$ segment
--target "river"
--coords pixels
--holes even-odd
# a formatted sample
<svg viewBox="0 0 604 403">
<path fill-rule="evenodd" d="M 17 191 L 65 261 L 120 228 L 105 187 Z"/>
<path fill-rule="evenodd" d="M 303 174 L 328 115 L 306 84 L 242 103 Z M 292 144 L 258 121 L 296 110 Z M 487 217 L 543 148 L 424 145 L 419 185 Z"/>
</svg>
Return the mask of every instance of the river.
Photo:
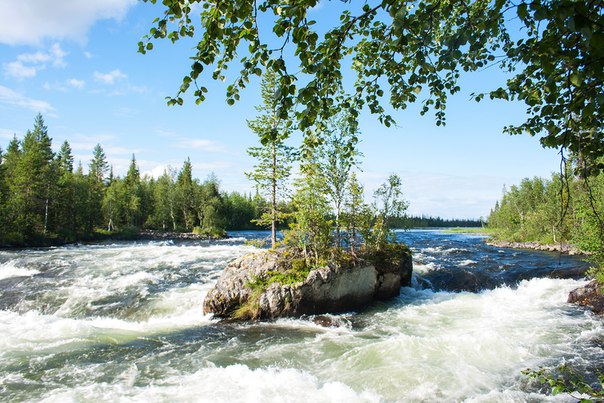
<svg viewBox="0 0 604 403">
<path fill-rule="evenodd" d="M 574 401 L 570 396 L 550 397 L 520 373 L 524 368 L 554 368 L 563 362 L 587 374 L 604 366 L 604 330 L 601 319 L 565 301 L 570 290 L 587 283 L 579 274 L 587 266 L 577 258 L 544 252 L 499 249 L 486 245 L 480 236 L 416 230 L 396 234 L 414 250 L 414 287 L 402 288 L 400 297 L 386 303 L 376 303 L 362 312 L 333 315 L 335 326 L 323 327 L 308 318 L 249 324 L 222 323 L 202 314 L 202 300 L 229 261 L 254 249 L 243 241 L 259 235 L 251 232 L 232 233 L 229 239 L 211 242 L 126 242 L 38 249 L 0 251 L 0 401 L 87 402 L 360 402 L 467 401 L 471 402 Z"/>
</svg>

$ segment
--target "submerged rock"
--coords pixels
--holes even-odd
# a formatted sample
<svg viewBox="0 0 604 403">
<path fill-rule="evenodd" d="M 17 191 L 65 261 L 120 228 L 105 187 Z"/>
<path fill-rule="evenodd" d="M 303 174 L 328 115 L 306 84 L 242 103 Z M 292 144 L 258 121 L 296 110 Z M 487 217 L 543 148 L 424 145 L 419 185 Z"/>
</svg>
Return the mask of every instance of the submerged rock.
<svg viewBox="0 0 604 403">
<path fill-rule="evenodd" d="M 590 308 L 595 314 L 604 314 L 604 295 L 602 292 L 602 285 L 595 280 L 593 280 L 585 286 L 571 291 L 568 298 L 568 302 L 571 303 Z"/>
<path fill-rule="evenodd" d="M 208 293 L 204 302 L 204 313 L 213 313 L 216 317 L 247 319 L 274 319 L 280 317 L 295 317 L 348 311 L 362 308 L 375 300 L 385 300 L 400 295 L 400 287 L 410 285 L 412 270 L 411 254 L 408 249 L 400 247 L 396 253 L 375 255 L 368 259 L 359 260 L 344 267 L 325 266 L 310 271 L 307 276 L 299 281 L 286 283 L 278 282 L 267 283 L 267 279 L 279 273 L 284 274 L 292 271 L 283 251 L 261 251 L 244 256 L 232 262 L 226 267 L 214 288 Z"/>
</svg>

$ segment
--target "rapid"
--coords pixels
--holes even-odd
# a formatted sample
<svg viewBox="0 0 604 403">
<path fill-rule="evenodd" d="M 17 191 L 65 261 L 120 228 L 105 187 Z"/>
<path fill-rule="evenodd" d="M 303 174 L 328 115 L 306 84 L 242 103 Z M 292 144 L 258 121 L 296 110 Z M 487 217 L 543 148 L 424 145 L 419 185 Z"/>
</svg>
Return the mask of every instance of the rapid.
<svg viewBox="0 0 604 403">
<path fill-rule="evenodd" d="M 273 322 L 247 323 L 220 322 L 201 312 L 203 299 L 229 261 L 255 249 L 243 241 L 266 234 L 240 231 L 221 241 L 124 242 L 39 249 L 0 250 L 0 401 L 75 402 L 417 402 L 465 401 L 472 402 L 575 401 L 568 395 L 550 396 L 520 373 L 525 368 L 555 368 L 563 362 L 586 374 L 604 367 L 604 322 L 589 312 L 566 303 L 568 292 L 586 283 L 582 276 L 587 264 L 575 257 L 544 252 L 503 249 L 486 245 L 482 237 L 431 230 L 397 231 L 398 239 L 409 244 L 414 252 L 414 287 L 402 288 L 400 297 L 386 303 L 376 303 L 365 310 L 329 316 L 333 326 L 320 326 L 314 318 L 284 319 Z"/>
</svg>

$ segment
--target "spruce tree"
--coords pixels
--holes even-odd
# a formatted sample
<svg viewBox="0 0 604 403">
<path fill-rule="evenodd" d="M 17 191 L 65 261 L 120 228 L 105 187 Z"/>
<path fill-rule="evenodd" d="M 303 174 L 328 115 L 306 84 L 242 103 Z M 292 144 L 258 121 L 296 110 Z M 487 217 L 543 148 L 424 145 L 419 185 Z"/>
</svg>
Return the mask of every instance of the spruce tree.
<svg viewBox="0 0 604 403">
<path fill-rule="evenodd" d="M 71 146 L 67 140 L 65 140 L 62 145 L 57 155 L 57 161 L 58 159 L 60 169 L 65 172 L 73 173 L 74 165 L 74 158 L 72 152 Z"/>
<path fill-rule="evenodd" d="M 186 230 L 192 230 L 195 223 L 196 216 L 195 207 L 195 189 L 192 174 L 192 165 L 189 158 L 187 158 L 184 163 L 178 175 L 176 183 L 176 188 L 177 202 L 182 220 L 183 223 Z"/>
<path fill-rule="evenodd" d="M 57 175 L 57 193 L 58 191 L 56 207 L 57 227 L 60 230 L 66 230 L 72 233 L 76 230 L 75 224 L 74 203 L 74 178 L 73 169 L 74 159 L 71 148 L 68 142 L 64 141 L 56 157 Z"/>
<path fill-rule="evenodd" d="M 109 168 L 105 154 L 100 144 L 97 144 L 93 151 L 93 157 L 89 165 L 88 182 L 89 182 L 87 206 L 87 220 L 86 227 L 88 232 L 92 232 L 95 226 L 102 224 L 102 204 L 106 187 L 105 178 L 107 172 Z"/>
<path fill-rule="evenodd" d="M 54 154 L 51 148 L 52 143 L 42 117 L 39 113 L 35 120 L 33 130 L 27 132 L 21 144 L 21 153 L 12 173 L 11 193 L 13 217 L 16 226 L 26 238 L 30 238 L 39 233 L 46 233 L 48 229 L 51 199 L 56 185 L 56 171 L 53 164 Z"/>
<path fill-rule="evenodd" d="M 133 153 L 129 168 L 124 181 L 125 210 L 127 223 L 132 226 L 138 226 L 142 224 L 142 218 L 143 214 L 142 207 L 141 187 L 140 172 L 137 166 L 135 157 Z"/>
</svg>

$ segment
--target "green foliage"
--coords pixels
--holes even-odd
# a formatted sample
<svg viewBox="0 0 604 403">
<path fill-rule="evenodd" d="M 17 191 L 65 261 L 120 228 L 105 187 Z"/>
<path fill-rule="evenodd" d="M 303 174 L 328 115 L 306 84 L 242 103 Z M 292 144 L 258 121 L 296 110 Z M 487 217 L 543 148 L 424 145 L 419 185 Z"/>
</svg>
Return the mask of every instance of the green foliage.
<svg viewBox="0 0 604 403">
<path fill-rule="evenodd" d="M 272 284 L 289 285 L 294 285 L 306 280 L 307 276 L 314 267 L 308 265 L 306 259 L 299 257 L 291 256 L 291 250 L 286 252 L 285 259 L 281 259 L 279 263 L 280 269 L 267 271 L 261 276 L 253 277 L 250 281 L 246 283 L 246 287 L 250 292 L 248 297 L 236 310 L 233 314 L 233 318 L 240 320 L 257 319 L 259 312 L 259 300 L 261 296 Z"/>
<path fill-rule="evenodd" d="M 301 167 L 302 175 L 295 183 L 296 191 L 292 199 L 293 211 L 292 215 L 293 221 L 285 235 L 284 243 L 301 252 L 307 266 L 320 266 L 325 259 L 332 242 L 331 235 L 331 222 L 328 218 L 330 211 L 326 195 L 326 184 L 320 166 L 314 156 L 303 161 Z"/>
<path fill-rule="evenodd" d="M 583 250 L 596 253 L 602 246 L 602 225 L 600 217 L 604 217 L 604 174 L 586 179 L 575 177 L 562 177 L 558 174 L 554 174 L 549 181 L 540 178 L 524 179 L 519 186 L 513 186 L 504 192 L 502 199 L 495 205 L 488 218 L 488 225 L 497 238 L 510 241 L 534 241 L 545 244 L 564 242 L 573 244 Z"/>
<path fill-rule="evenodd" d="M 179 173 L 169 169 L 157 180 L 141 176 L 134 155 L 124 178 L 113 175 L 100 144 L 96 145 L 89 166 L 89 171 L 85 173 L 81 163 L 74 170 L 72 150 L 68 142 L 64 142 L 56 156 L 52 150 L 52 141 L 42 118 L 39 114 L 35 120 L 33 129 L 22 139 L 13 138 L 4 152 L 0 148 L 0 245 L 42 245 L 81 240 L 92 240 L 108 236 L 124 239 L 133 239 L 129 232 L 142 228 L 170 231 L 191 231 L 196 227 L 204 236 L 215 238 L 226 236 L 226 228 L 239 229 L 258 228 L 249 221 L 259 218 L 266 201 L 259 197 L 244 196 L 234 193 L 227 195 L 221 193 L 218 179 L 212 175 L 203 182 L 193 178 L 191 161 L 187 159 Z M 279 206 L 284 212 L 288 206 Z"/>
<path fill-rule="evenodd" d="M 322 134 L 322 141 L 318 148 L 317 154 L 319 154 L 320 173 L 324 179 L 326 192 L 332 205 L 334 217 L 335 243 L 339 246 L 342 242 L 342 233 L 341 235 L 343 209 L 346 202 L 346 195 L 348 180 L 352 170 L 358 163 L 357 157 L 360 155 L 356 149 L 357 137 L 358 133 L 349 131 L 348 124 L 349 119 L 348 115 L 341 113 L 336 115 L 328 121 L 325 130 Z"/>
<path fill-rule="evenodd" d="M 371 238 L 371 228 L 374 217 L 374 211 L 364 202 L 364 191 L 363 187 L 357 179 L 355 172 L 351 172 L 347 180 L 344 197 L 344 206 L 342 216 L 342 225 L 347 233 L 348 243 L 353 256 L 356 252 L 360 242 L 359 235 L 362 235 L 365 240 Z"/>
<path fill-rule="evenodd" d="M 254 120 L 248 121 L 248 126 L 259 138 L 261 146 L 248 148 L 248 154 L 257 160 L 253 171 L 246 173 L 247 177 L 255 182 L 257 191 L 265 198 L 269 200 L 268 211 L 264 211 L 260 217 L 255 220 L 256 225 L 271 228 L 271 246 L 275 249 L 277 226 L 285 220 L 286 216 L 278 203 L 286 194 L 287 181 L 291 173 L 292 161 L 294 156 L 293 149 L 284 143 L 291 133 L 291 115 L 281 116 L 277 113 L 276 93 L 277 89 L 277 75 L 272 71 L 267 71 L 262 78 L 261 91 L 263 103 L 255 109 L 260 113 Z"/>
<path fill-rule="evenodd" d="M 367 243 L 371 245 L 375 249 L 379 250 L 387 246 L 388 243 L 394 242 L 394 235 L 390 228 L 390 221 L 397 218 L 403 217 L 408 206 L 408 202 L 403 199 L 401 178 L 397 175 L 391 174 L 387 179 L 374 193 L 376 216 L 372 232 L 365 235 L 367 238 Z"/>
<path fill-rule="evenodd" d="M 565 393 L 580 402 L 587 402 L 602 401 L 604 398 L 604 374 L 600 373 L 597 374 L 598 382 L 590 383 L 586 382 L 585 374 L 579 374 L 566 365 L 561 365 L 558 369 L 557 374 L 554 374 L 541 367 L 537 370 L 527 369 L 521 372 L 531 380 L 541 385 L 548 386 L 553 395 Z"/>
<path fill-rule="evenodd" d="M 410 216 L 406 215 L 398 219 L 391 219 L 390 224 L 391 228 L 447 228 L 458 227 L 463 230 L 472 227 L 480 227 L 485 224 L 484 220 L 482 218 L 478 219 L 449 219 L 425 215 L 419 216 Z"/>
<path fill-rule="evenodd" d="M 316 28 L 310 13 L 319 0 L 242 2 L 224 1 L 218 6 L 213 1 L 199 0 L 201 14 L 193 16 L 191 2 L 183 0 L 162 1 L 161 16 L 154 21 L 149 33 L 138 45 L 142 54 L 153 49 L 153 41 L 167 38 L 174 42 L 184 37 L 195 37 L 197 44 L 191 57 L 191 66 L 175 96 L 168 98 L 168 104 L 183 104 L 183 94 L 192 88 L 197 104 L 205 100 L 207 79 L 226 80 L 228 67 L 238 70 L 226 90 L 227 104 L 234 104 L 251 78 L 269 70 L 278 75 L 276 97 L 278 117 L 287 117 L 294 105 L 299 106 L 296 115 L 300 129 L 322 124 L 337 110 L 349 111 L 349 130 L 356 131 L 359 111 L 365 107 L 388 127 L 395 121 L 383 105 L 389 103 L 396 111 L 422 99 L 421 115 L 433 110 L 437 126 L 444 124 L 446 104 L 449 96 L 460 91 L 458 80 L 462 72 L 472 72 L 496 65 L 511 75 L 504 87 L 487 89 L 474 97 L 478 102 L 487 94 L 492 98 L 507 100 L 518 99 L 527 106 L 527 122 L 505 129 L 512 134 L 524 132 L 541 137 L 542 146 L 568 149 L 581 155 L 591 169 L 601 169 L 595 158 L 604 154 L 601 123 L 604 119 L 604 97 L 601 92 L 604 76 L 604 1 L 557 0 L 553 1 L 472 0 L 460 2 L 416 0 L 402 2 L 393 0 L 358 2 L 346 1 L 339 16 L 327 30 Z M 356 77 L 355 82 L 343 80 L 343 71 L 350 66 Z"/>
<path fill-rule="evenodd" d="M 544 244 L 561 243 L 570 243 L 581 250 L 591 253 L 590 258 L 596 267 L 591 271 L 592 276 L 604 281 L 604 217 L 604 173 L 584 177 L 565 175 L 554 174 L 549 181 L 537 178 L 523 180 L 519 187 L 513 186 L 504 192 L 502 199 L 493 208 L 488 219 L 488 226 L 495 238 L 510 241 L 533 241 Z M 569 164 L 567 172 L 571 169 Z"/>
<path fill-rule="evenodd" d="M 225 230 L 223 228 L 211 227 L 208 228 L 194 227 L 192 233 L 197 235 L 201 235 L 209 238 L 216 239 L 224 238 L 227 234 Z"/>
</svg>

